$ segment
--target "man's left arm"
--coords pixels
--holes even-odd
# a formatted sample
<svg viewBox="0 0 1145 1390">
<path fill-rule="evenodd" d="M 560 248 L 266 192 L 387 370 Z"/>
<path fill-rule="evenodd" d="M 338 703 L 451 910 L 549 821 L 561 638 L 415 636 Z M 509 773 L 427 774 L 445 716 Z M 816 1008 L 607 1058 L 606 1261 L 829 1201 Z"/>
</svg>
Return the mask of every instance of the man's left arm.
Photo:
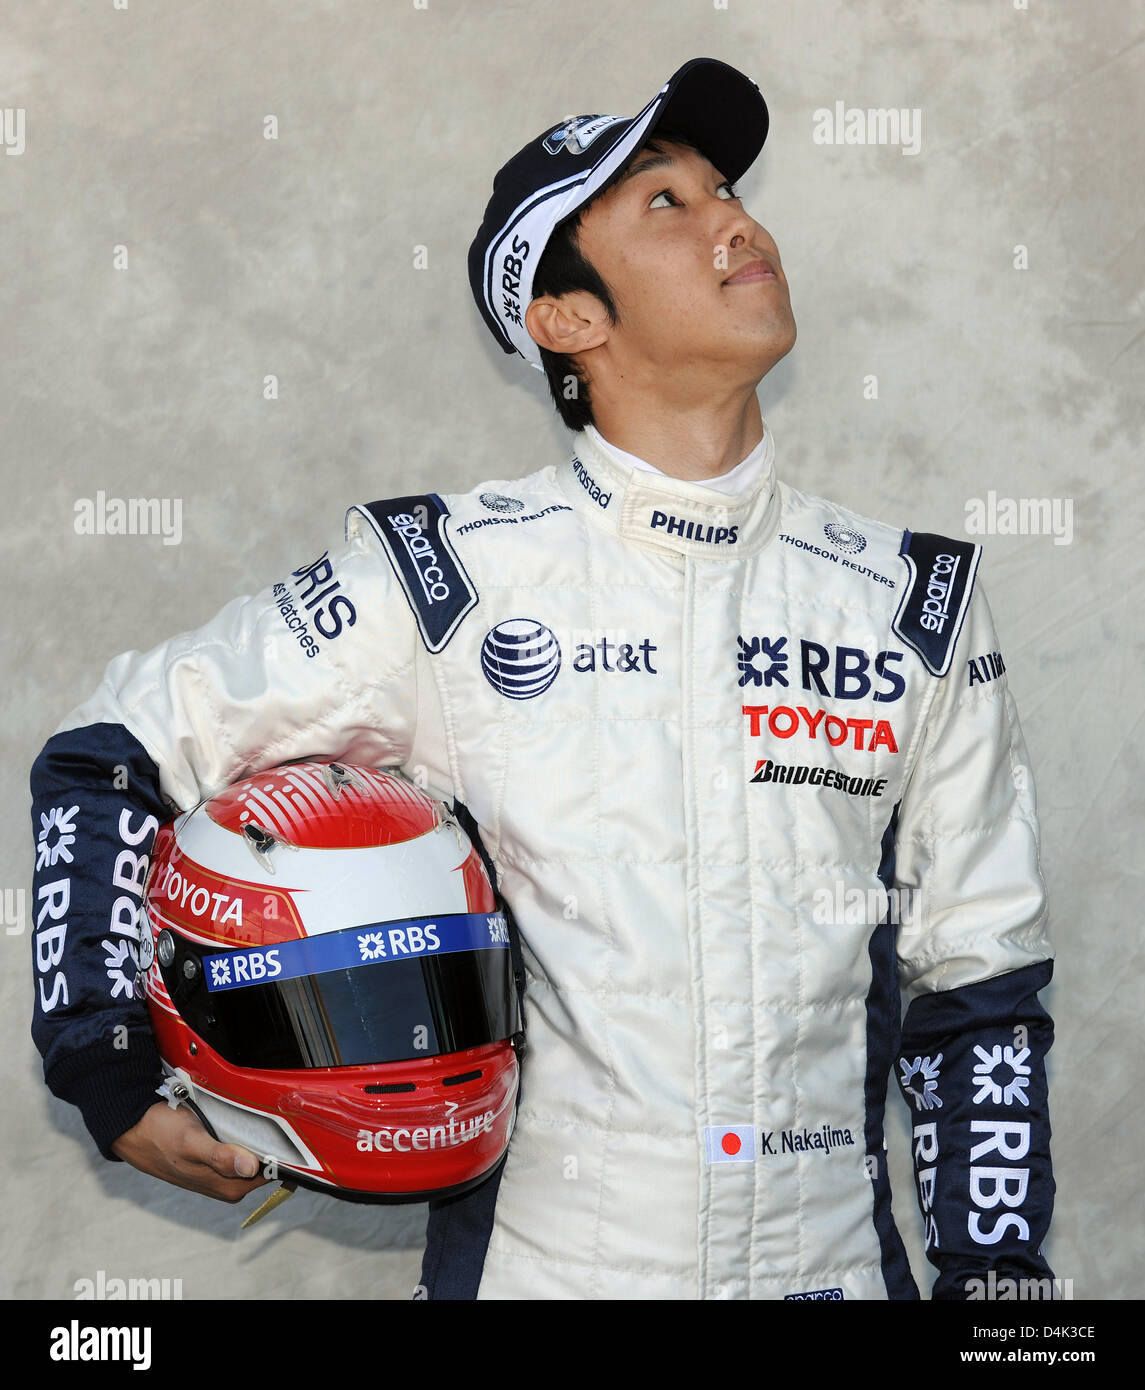
<svg viewBox="0 0 1145 1390">
<path fill-rule="evenodd" d="M 894 878 L 910 910 L 900 914 L 898 950 L 901 982 L 908 997 L 896 1077 L 912 1114 L 912 1154 L 929 1260 L 939 1269 L 933 1298 L 1052 1297 L 1052 1274 L 1041 1252 L 1054 1206 L 1045 1058 L 1053 1039 L 1052 1022 L 1037 997 L 1052 975 L 1033 777 L 989 607 L 979 584 L 973 593 L 948 672 L 939 679 L 919 755 L 899 808 Z"/>
</svg>

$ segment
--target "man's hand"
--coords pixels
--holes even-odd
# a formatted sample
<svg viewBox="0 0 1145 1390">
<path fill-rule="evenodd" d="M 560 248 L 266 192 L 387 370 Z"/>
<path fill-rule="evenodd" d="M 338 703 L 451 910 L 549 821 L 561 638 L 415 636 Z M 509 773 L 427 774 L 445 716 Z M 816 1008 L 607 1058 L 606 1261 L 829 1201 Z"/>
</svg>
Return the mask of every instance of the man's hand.
<svg viewBox="0 0 1145 1390">
<path fill-rule="evenodd" d="M 174 1110 L 165 1102 L 160 1101 L 151 1107 L 137 1124 L 118 1138 L 111 1147 L 120 1158 L 141 1171 L 177 1186 L 229 1203 L 237 1203 L 252 1190 L 272 1180 L 262 1176 L 260 1160 L 253 1152 L 239 1145 L 221 1143 L 210 1135 L 193 1111 L 184 1105 Z"/>
</svg>

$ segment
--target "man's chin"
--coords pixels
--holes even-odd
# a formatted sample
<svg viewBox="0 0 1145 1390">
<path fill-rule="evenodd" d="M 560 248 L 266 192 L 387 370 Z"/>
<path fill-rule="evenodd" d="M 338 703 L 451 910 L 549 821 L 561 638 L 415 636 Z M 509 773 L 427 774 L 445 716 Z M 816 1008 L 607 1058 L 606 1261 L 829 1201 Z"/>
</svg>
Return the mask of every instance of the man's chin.
<svg viewBox="0 0 1145 1390">
<path fill-rule="evenodd" d="M 757 380 L 761 379 L 793 349 L 797 336 L 795 323 L 792 318 L 781 328 L 777 328 L 752 344 L 751 352 L 744 355 L 750 360 Z"/>
</svg>

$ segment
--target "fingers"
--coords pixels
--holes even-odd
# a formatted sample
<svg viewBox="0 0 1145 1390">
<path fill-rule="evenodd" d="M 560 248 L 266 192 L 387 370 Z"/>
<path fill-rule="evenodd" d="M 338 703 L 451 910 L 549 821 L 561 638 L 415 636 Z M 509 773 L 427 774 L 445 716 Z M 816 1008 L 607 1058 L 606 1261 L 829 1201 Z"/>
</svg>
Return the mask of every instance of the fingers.
<svg viewBox="0 0 1145 1390">
<path fill-rule="evenodd" d="M 193 1111 L 185 1107 L 174 1110 L 162 1102 L 149 1109 L 139 1123 L 115 1142 L 112 1149 L 124 1160 L 141 1171 L 174 1185 L 232 1204 L 272 1179 L 262 1175 L 259 1157 L 244 1146 L 220 1142 L 208 1132 Z"/>
</svg>

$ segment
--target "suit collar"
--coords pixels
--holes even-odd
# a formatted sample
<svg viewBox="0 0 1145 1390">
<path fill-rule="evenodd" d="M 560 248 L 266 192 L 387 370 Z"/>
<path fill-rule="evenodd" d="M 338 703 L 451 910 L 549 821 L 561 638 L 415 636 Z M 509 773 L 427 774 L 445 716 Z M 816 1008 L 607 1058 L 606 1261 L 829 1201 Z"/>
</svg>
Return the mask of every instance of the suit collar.
<svg viewBox="0 0 1145 1390">
<path fill-rule="evenodd" d="M 779 507 L 774 468 L 774 442 L 765 422 L 765 450 L 761 471 L 755 483 L 739 496 L 728 496 L 700 483 L 683 481 L 665 474 L 638 469 L 606 454 L 586 431 L 575 433 L 573 457 L 557 469 L 558 483 L 575 508 L 622 539 L 645 547 L 708 559 L 735 559 L 758 552 L 776 533 Z"/>
</svg>

